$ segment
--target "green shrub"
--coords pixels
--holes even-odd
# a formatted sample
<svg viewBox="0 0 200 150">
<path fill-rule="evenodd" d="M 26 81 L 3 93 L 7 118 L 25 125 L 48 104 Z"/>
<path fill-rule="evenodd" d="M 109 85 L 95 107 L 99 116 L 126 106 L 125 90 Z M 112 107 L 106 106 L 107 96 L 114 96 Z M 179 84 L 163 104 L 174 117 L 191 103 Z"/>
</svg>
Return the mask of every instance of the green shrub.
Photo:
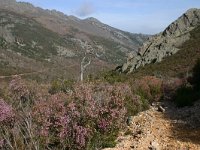
<svg viewBox="0 0 200 150">
<path fill-rule="evenodd" d="M 131 96 L 126 96 L 124 101 L 126 109 L 127 109 L 127 116 L 133 116 L 140 112 L 145 110 L 149 108 L 149 104 L 148 100 L 147 100 L 143 98 L 138 95 L 133 95 L 130 97 Z"/>
<path fill-rule="evenodd" d="M 146 76 L 142 78 L 138 80 L 138 79 L 133 83 L 134 87 L 133 86 L 134 92 L 134 93 L 138 95 L 143 99 L 147 99 L 150 103 L 154 101 L 158 101 L 161 97 L 162 93 L 161 87 L 162 83 L 162 80 L 153 76 Z"/>
<path fill-rule="evenodd" d="M 199 91 L 200 89 L 200 59 L 198 59 L 196 64 L 193 69 L 193 75 L 192 80 L 194 87 L 195 90 Z"/>
<path fill-rule="evenodd" d="M 180 87 L 177 91 L 175 95 L 174 100 L 177 106 L 180 107 L 189 106 L 193 105 L 193 103 L 196 99 L 197 101 L 198 96 L 198 93 L 193 91 L 193 89 L 194 88 L 190 87 L 182 86 L 184 87 Z"/>
<path fill-rule="evenodd" d="M 102 73 L 100 78 L 103 78 L 103 80 L 108 82 L 112 84 L 118 82 L 125 82 L 127 80 L 127 76 L 124 74 L 119 74 L 118 72 L 114 71 L 108 71 L 110 72 Z"/>
<path fill-rule="evenodd" d="M 189 83 L 190 81 L 191 86 L 188 87 L 185 85 L 181 87 L 176 91 L 174 100 L 175 100 L 176 105 L 179 107 L 190 106 L 192 105 L 194 101 L 198 100 L 200 97 L 200 58 L 195 65 L 192 72 L 193 72 L 193 74 L 191 78 L 189 78 Z"/>
<path fill-rule="evenodd" d="M 63 92 L 66 93 L 72 90 L 73 88 L 72 89 L 74 82 L 73 80 L 54 80 L 51 84 L 51 86 L 49 90 L 50 95 L 51 94 L 55 94 L 59 92 Z"/>
<path fill-rule="evenodd" d="M 88 150 L 92 150 L 98 147 L 104 148 L 108 148 L 109 146 L 109 148 L 117 146 L 116 145 L 116 139 L 118 135 L 119 130 L 117 129 L 106 133 L 96 132 L 93 137 L 90 141 L 88 145 L 88 149 L 87 147 Z"/>
</svg>

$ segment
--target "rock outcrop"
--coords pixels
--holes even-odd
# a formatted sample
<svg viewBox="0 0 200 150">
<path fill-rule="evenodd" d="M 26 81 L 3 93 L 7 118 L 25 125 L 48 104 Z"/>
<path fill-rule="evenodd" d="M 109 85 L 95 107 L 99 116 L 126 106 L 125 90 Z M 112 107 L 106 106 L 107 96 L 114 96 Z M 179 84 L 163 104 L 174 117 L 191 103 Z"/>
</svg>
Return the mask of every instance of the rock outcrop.
<svg viewBox="0 0 200 150">
<path fill-rule="evenodd" d="M 142 47 L 138 49 L 138 53 L 130 53 L 128 57 L 127 62 L 120 68 L 122 72 L 132 72 L 141 66 L 142 66 L 153 63 L 160 62 L 166 57 L 174 54 L 179 51 L 179 47 L 186 41 L 190 39 L 190 31 L 192 30 L 200 24 L 200 9 L 198 9 L 192 8 L 194 9 L 190 9 L 175 21 L 171 24 L 162 32 L 154 36 L 150 37 L 148 41 L 144 43 Z"/>
</svg>

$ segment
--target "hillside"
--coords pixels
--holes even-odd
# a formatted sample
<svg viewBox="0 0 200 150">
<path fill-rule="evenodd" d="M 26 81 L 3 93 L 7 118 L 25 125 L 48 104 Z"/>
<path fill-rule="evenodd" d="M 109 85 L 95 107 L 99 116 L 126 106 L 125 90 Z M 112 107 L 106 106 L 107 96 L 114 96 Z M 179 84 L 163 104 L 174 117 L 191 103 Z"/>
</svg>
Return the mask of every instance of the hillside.
<svg viewBox="0 0 200 150">
<path fill-rule="evenodd" d="M 195 40 L 193 36 L 190 34 L 197 34 L 193 32 L 194 28 L 197 28 L 200 23 L 200 9 L 190 9 L 175 21 L 171 24 L 162 32 L 152 37 L 146 42 L 143 45 L 139 50 L 138 53 L 131 53 L 128 58 L 126 63 L 121 67 L 121 71 L 124 72 L 132 72 L 138 69 L 139 67 L 144 66 L 150 64 L 155 64 L 160 62 L 167 57 L 171 56 L 175 54 L 181 50 L 181 46 L 184 50 L 185 44 L 183 47 L 182 44 L 191 39 Z M 170 60 L 169 63 L 171 62 Z"/>
<path fill-rule="evenodd" d="M 133 149 L 140 150 L 146 149 L 153 150 L 160 150 L 164 149 L 168 150 L 175 149 L 185 149 L 200 150 L 200 122 L 199 118 L 200 98 L 199 94 L 200 90 L 192 84 L 199 84 L 199 73 L 200 67 L 196 60 L 200 60 L 200 25 L 196 24 L 192 29 L 187 32 L 190 38 L 183 42 L 181 41 L 176 41 L 183 43 L 176 47 L 178 50 L 175 54 L 162 58 L 162 61 L 144 65 L 138 68 L 131 73 L 127 74 L 117 74 L 116 72 L 112 72 L 103 78 L 112 83 L 117 82 L 129 82 L 129 84 L 133 86 L 133 89 L 139 85 L 138 92 L 141 97 L 149 98 L 147 93 L 155 94 L 157 92 L 148 88 L 149 84 L 153 84 L 158 88 L 160 87 L 156 80 L 153 81 L 149 76 L 158 78 L 163 81 L 162 86 L 163 95 L 157 102 L 155 97 L 153 98 L 153 102 L 148 110 L 141 112 L 134 116 L 131 116 L 128 121 L 128 125 L 119 135 L 116 141 L 116 146 L 112 148 L 106 148 L 103 150 L 129 150 Z M 198 67 L 196 75 L 196 82 L 191 82 L 194 74 L 194 66 Z M 175 34 L 173 30 L 172 32 L 166 34 Z M 171 24 L 167 29 L 172 28 Z M 137 82 L 138 78 L 141 81 Z M 128 72 L 131 70 L 125 70 Z"/>
<path fill-rule="evenodd" d="M 80 19 L 73 16 L 69 16 L 55 10 L 46 10 L 36 7 L 29 3 L 17 2 L 14 0 L 0 0 L 0 45 L 1 57 L 0 61 L 1 69 L 0 75 L 9 75 L 33 72 L 34 74 L 31 78 L 35 78 L 48 80 L 59 77 L 63 77 L 77 79 L 79 78 L 81 61 L 86 54 L 86 57 L 91 60 L 91 65 L 87 69 L 85 76 L 92 73 L 113 68 L 115 66 L 125 62 L 126 57 L 129 52 L 137 50 L 138 48 L 149 36 L 140 34 L 133 34 L 116 29 L 105 24 L 94 18 Z M 38 75 L 34 72 L 41 72 Z"/>
<path fill-rule="evenodd" d="M 114 28 L 102 23 L 94 18 L 89 18 L 82 20 L 73 16 L 68 16 L 60 12 L 53 10 L 45 10 L 41 8 L 35 7 L 29 3 L 17 2 L 14 0 L 0 0 L 0 44 L 1 58 L 0 62 L 1 68 L 1 75 L 5 75 L 28 72 L 41 72 L 39 76 L 42 78 L 67 77 L 77 79 L 79 76 L 81 61 L 86 54 L 88 59 L 90 59 L 92 63 L 87 69 L 87 74 L 94 73 L 101 70 L 109 69 L 124 62 L 128 52 L 135 50 L 149 37 L 145 35 L 128 33 Z"/>
<path fill-rule="evenodd" d="M 184 43 L 180 46 L 179 47 L 180 50 L 175 54 L 169 57 L 164 58 L 161 62 L 148 65 L 141 67 L 137 70 L 135 72 L 133 75 L 135 76 L 146 75 L 153 75 L 167 77 L 171 76 L 172 77 L 182 77 L 189 73 L 189 75 L 192 68 L 195 64 L 198 58 L 199 60 L 200 56 L 200 25 L 198 26 L 190 32 L 190 39 Z"/>
</svg>

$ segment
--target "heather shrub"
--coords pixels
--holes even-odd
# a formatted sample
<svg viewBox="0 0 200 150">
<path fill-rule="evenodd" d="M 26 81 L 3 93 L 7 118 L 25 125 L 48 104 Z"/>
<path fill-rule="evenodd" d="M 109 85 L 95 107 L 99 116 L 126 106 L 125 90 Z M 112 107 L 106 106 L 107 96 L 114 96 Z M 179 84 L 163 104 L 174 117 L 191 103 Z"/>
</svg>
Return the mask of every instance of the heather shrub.
<svg viewBox="0 0 200 150">
<path fill-rule="evenodd" d="M 13 108 L 9 105 L 2 99 L 0 99 L 0 149 L 7 149 L 5 138 L 5 130 L 3 129 L 8 128 L 10 131 L 11 129 L 14 125 L 15 121 L 15 114 Z"/>
<path fill-rule="evenodd" d="M 112 86 L 106 85 L 102 85 L 96 86 L 92 84 L 80 84 L 74 86 L 74 91 L 71 93 L 58 93 L 54 95 L 49 96 L 48 98 L 39 100 L 34 107 L 33 112 L 33 116 L 34 120 L 37 125 L 38 134 L 41 140 L 41 145 L 51 148 L 80 149 L 91 149 L 100 148 L 104 146 L 113 145 L 109 143 L 114 143 L 116 136 L 124 121 L 125 115 L 125 110 L 123 102 L 123 98 L 119 88 Z"/>
<path fill-rule="evenodd" d="M 37 84 L 34 83 L 30 84 L 21 79 L 22 78 L 17 76 L 13 78 L 9 84 L 8 93 L 4 93 L 4 97 L 7 97 L 7 101 L 13 106 L 6 107 L 9 105 L 5 105 L 5 103 L 1 103 L 0 109 L 6 110 L 2 108 L 8 107 L 6 108 L 8 108 L 6 112 L 7 116 L 13 116 L 14 113 L 14 119 L 5 119 L 8 120 L 13 120 L 11 121 L 6 121 L 0 129 L 0 139 L 2 139 L 3 143 L 3 149 L 38 149 L 38 142 L 36 130 L 35 125 L 32 121 L 33 119 L 31 115 L 32 107 L 34 104 L 35 99 L 36 101 L 36 97 L 45 97 L 45 93 L 46 94 L 44 89 L 39 89 L 39 88 L 36 90 Z M 37 91 L 38 96 L 35 96 Z M 12 109 L 12 113 L 11 112 Z"/>
<path fill-rule="evenodd" d="M 146 103 L 145 101 L 148 100 L 149 102 L 158 101 L 160 98 L 162 94 L 162 80 L 153 76 L 146 76 L 134 81 L 133 84 L 133 89 L 134 93 L 140 96 L 142 101 L 144 101 Z"/>
<path fill-rule="evenodd" d="M 111 85 L 108 83 L 101 82 L 92 83 L 94 82 L 86 83 L 75 83 L 59 80 L 52 83 L 50 90 L 46 90 L 46 86 L 40 86 L 34 84 L 35 88 L 23 80 L 19 77 L 15 77 L 9 84 L 9 90 L 10 102 L 12 103 L 15 113 L 16 120 L 14 125 L 11 129 L 6 127 L 1 129 L 2 135 L 0 138 L 6 143 L 6 147 L 13 149 L 75 149 L 100 149 L 106 147 L 113 147 L 116 143 L 115 141 L 118 135 L 119 130 L 123 128 L 126 122 L 126 118 L 148 108 L 149 104 L 149 100 L 158 99 L 160 92 L 160 81 L 154 77 L 145 77 L 140 80 L 144 83 L 140 83 L 137 79 L 132 88 L 128 84 L 116 83 Z M 140 92 L 140 88 L 145 93 Z"/>
<path fill-rule="evenodd" d="M 2 99 L 0 99 L 0 126 L 5 125 L 9 125 L 13 124 L 14 120 L 14 112 L 11 106 L 10 106 Z"/>
<path fill-rule="evenodd" d="M 46 99 L 40 99 L 36 104 L 34 107 L 32 115 L 33 115 L 34 120 L 37 125 L 36 127 L 38 132 L 37 135 L 39 135 L 42 148 L 48 147 L 51 148 L 59 148 L 63 147 L 72 149 L 77 146 L 79 146 L 79 145 L 76 145 L 76 141 L 75 137 L 76 138 L 78 143 L 79 137 L 76 137 L 76 132 L 72 130 L 77 128 L 77 119 L 80 114 L 76 109 L 73 102 L 70 103 L 66 98 L 64 94 L 59 93 L 49 97 Z M 85 140 L 87 135 L 83 136 L 81 140 Z M 81 141 L 80 145 L 81 146 L 84 142 L 85 141 Z"/>
<path fill-rule="evenodd" d="M 14 105 L 19 108 L 20 108 L 24 107 L 29 106 L 34 102 L 33 100 L 35 95 L 34 90 L 31 90 L 27 85 L 25 82 L 25 81 L 22 80 L 20 76 L 16 76 L 10 81 L 9 86 L 9 93 L 10 93 L 9 95 L 12 100 L 13 105 Z"/>
</svg>

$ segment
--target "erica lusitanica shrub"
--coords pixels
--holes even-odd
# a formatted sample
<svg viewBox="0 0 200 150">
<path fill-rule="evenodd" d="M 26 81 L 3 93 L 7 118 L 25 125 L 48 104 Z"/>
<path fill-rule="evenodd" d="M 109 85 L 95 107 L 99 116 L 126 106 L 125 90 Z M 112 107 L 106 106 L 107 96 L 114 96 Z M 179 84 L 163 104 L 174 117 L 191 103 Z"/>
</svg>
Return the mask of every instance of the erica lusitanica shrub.
<svg viewBox="0 0 200 150">
<path fill-rule="evenodd" d="M 38 86 L 36 85 L 30 85 L 19 77 L 15 77 L 10 83 L 8 89 L 9 91 L 7 96 L 9 105 L 1 99 L 0 102 L 0 123 L 5 127 L 1 128 L 0 139 L 0 148 L 9 149 L 75 149 L 97 149 L 109 146 L 114 146 L 118 132 L 123 126 L 125 122 L 126 112 L 124 101 L 124 96 L 127 92 L 125 86 L 121 85 L 111 85 L 103 83 L 98 85 L 91 83 L 74 84 L 72 92 L 65 92 L 61 91 L 54 94 L 50 93 L 48 88 L 45 93 L 43 89 L 35 88 L 35 92 L 31 86 Z M 11 122 L 13 126 L 10 126 Z"/>
<path fill-rule="evenodd" d="M 33 113 L 33 117 L 37 125 L 37 129 L 39 136 L 43 142 L 42 145 L 53 147 L 71 149 L 84 149 L 101 147 L 104 141 L 100 136 L 99 139 L 93 139 L 99 135 L 105 135 L 109 136 L 114 131 L 118 130 L 124 121 L 125 114 L 126 112 L 123 103 L 123 99 L 120 91 L 111 86 L 106 88 L 104 86 L 104 90 L 95 88 L 94 85 L 87 84 L 83 84 L 75 87 L 74 92 L 68 95 L 62 93 L 58 93 L 53 95 L 46 99 L 40 99 L 35 105 Z"/>
<path fill-rule="evenodd" d="M 14 112 L 11 106 L 6 103 L 3 99 L 0 99 L 0 127 L 3 125 L 11 125 L 14 121 Z"/>
<path fill-rule="evenodd" d="M 0 100 L 0 122 L 3 126 L 0 133 L 0 148 L 9 149 L 53 149 L 58 150 L 62 149 L 83 150 L 98 149 L 115 146 L 115 141 L 120 129 L 122 129 L 126 123 L 127 115 L 133 115 L 139 111 L 144 110 L 148 104 L 144 98 L 152 100 L 159 98 L 161 83 L 158 79 L 151 77 L 146 77 L 140 85 L 138 81 L 134 83 L 134 90 L 128 84 L 118 83 L 112 85 L 103 82 L 97 83 L 76 83 L 70 86 L 69 92 L 65 90 L 58 90 L 49 93 L 49 87 L 42 85 L 28 83 L 19 77 L 15 77 L 10 83 L 8 89 L 9 90 L 6 101 Z M 65 89 L 69 90 L 67 85 Z"/>
<path fill-rule="evenodd" d="M 196 64 L 193 69 L 192 85 L 193 84 L 194 85 L 194 89 L 198 91 L 200 90 L 200 59 L 198 59 Z"/>
</svg>

